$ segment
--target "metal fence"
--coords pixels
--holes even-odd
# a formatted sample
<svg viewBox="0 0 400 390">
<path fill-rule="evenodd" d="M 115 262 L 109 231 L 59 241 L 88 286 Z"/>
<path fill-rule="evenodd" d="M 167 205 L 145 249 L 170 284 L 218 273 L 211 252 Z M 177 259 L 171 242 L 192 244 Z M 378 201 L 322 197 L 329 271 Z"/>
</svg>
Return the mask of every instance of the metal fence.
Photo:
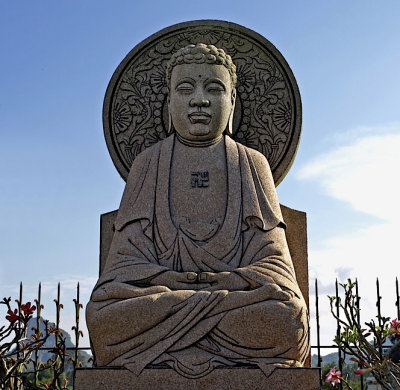
<svg viewBox="0 0 400 390">
<path fill-rule="evenodd" d="M 54 335 L 54 346 L 48 347 L 43 346 L 34 350 L 31 356 L 32 357 L 31 364 L 29 368 L 29 374 L 33 376 L 33 383 L 36 389 L 40 387 L 39 373 L 41 372 L 40 365 L 40 351 L 46 351 L 55 354 L 55 346 L 61 345 L 63 348 L 62 353 L 64 357 L 63 362 L 63 366 L 68 355 L 68 362 L 71 363 L 74 370 L 82 364 L 79 358 L 79 351 L 91 351 L 89 346 L 80 347 L 80 341 L 83 336 L 83 332 L 80 326 L 80 317 L 83 306 L 80 300 L 80 283 L 76 284 L 76 294 L 73 299 L 74 307 L 74 324 L 72 327 L 72 335 L 68 332 L 72 342 L 73 346 L 65 347 L 65 339 L 61 340 L 64 336 L 60 327 L 61 314 L 64 305 L 61 301 L 61 284 L 57 283 L 57 291 L 55 299 L 53 299 L 55 306 L 55 322 L 43 323 L 44 319 L 42 316 L 42 311 L 44 308 L 42 301 L 42 285 L 40 282 L 37 289 L 37 297 L 33 300 L 36 307 L 36 317 L 34 326 L 39 332 L 44 326 L 52 328 L 51 335 Z M 19 294 L 16 300 L 17 304 L 17 312 L 20 317 L 23 312 L 24 292 L 22 281 L 19 286 Z M 11 379 L 4 384 L 0 379 L 0 389 L 19 389 L 21 385 L 15 380 Z M 19 348 L 15 348 L 11 352 L 16 359 L 19 359 L 21 355 Z M 21 322 L 17 326 L 21 329 Z M 8 342 L 3 338 L 3 342 Z"/>
<path fill-rule="evenodd" d="M 320 325 L 320 308 L 318 288 L 318 281 L 316 278 L 314 287 L 315 289 L 315 317 L 316 331 L 317 345 L 312 345 L 311 349 L 317 351 L 317 367 L 321 367 L 322 363 L 321 350 L 329 348 L 335 348 L 337 351 L 338 370 L 342 371 L 344 362 L 346 357 L 336 344 L 328 345 L 322 345 L 320 339 L 321 332 Z M 382 316 L 381 307 L 382 296 L 380 294 L 380 282 L 378 278 L 376 280 L 376 312 L 380 327 L 382 325 L 381 320 Z M 398 279 L 396 276 L 395 283 L 395 289 L 396 299 L 394 303 L 397 316 L 400 320 L 400 308 L 399 285 Z M 335 285 L 335 305 L 337 318 L 340 318 L 340 316 L 339 284 L 338 280 L 336 278 Z M 359 294 L 359 287 L 357 279 L 355 283 L 356 293 L 356 301 L 357 309 L 360 309 L 360 302 L 361 298 Z M 341 325 L 338 319 L 336 321 L 336 336 L 339 337 L 341 333 Z M 359 379 L 362 389 L 364 389 L 365 378 L 360 374 Z M 360 310 L 357 313 L 357 322 L 360 323 Z M 339 388 L 342 389 L 343 384 L 339 383 Z M 323 378 L 321 378 L 321 383 L 322 385 Z M 313 320 L 311 317 L 311 323 Z"/>
<path fill-rule="evenodd" d="M 317 344 L 311 346 L 311 351 L 317 354 L 317 367 L 321 367 L 323 361 L 321 351 L 325 349 L 337 349 L 337 362 L 339 370 L 342 371 L 345 357 L 339 348 L 335 344 L 327 345 L 321 345 L 321 339 L 320 316 L 320 298 L 318 290 L 318 280 L 315 280 L 314 288 L 315 298 L 315 315 L 310 319 L 311 329 L 315 331 Z M 80 325 L 80 317 L 83 306 L 80 300 L 80 286 L 78 282 L 76 289 L 76 295 L 73 299 L 75 311 L 75 322 L 72 328 L 74 346 L 65 348 L 71 357 L 74 369 L 80 365 L 78 356 L 79 352 L 83 350 L 91 353 L 90 346 L 80 346 L 80 342 L 83 335 Z M 60 329 L 61 310 L 64 306 L 61 300 L 61 286 L 58 282 L 56 298 L 54 300 L 56 312 L 54 327 L 58 330 Z M 37 308 L 37 312 L 36 327 L 40 327 L 40 321 L 43 307 L 42 302 L 42 287 L 40 283 L 37 292 L 37 297 L 34 301 Z M 380 283 L 378 279 L 376 281 L 376 307 L 378 318 L 381 318 L 381 303 L 382 297 L 380 294 Z M 396 295 L 395 308 L 397 314 L 397 318 L 400 318 L 400 308 L 399 285 L 397 277 L 395 283 L 395 291 Z M 35 376 L 35 386 L 38 381 L 39 352 L 35 350 L 33 358 L 33 368 Z M 335 285 L 336 303 L 336 314 L 340 318 L 339 301 L 339 284 L 336 279 Z M 19 289 L 19 307 L 24 300 L 24 290 L 22 282 Z M 341 330 L 341 326 L 338 320 L 336 322 L 336 335 L 340 336 Z M 360 308 L 360 297 L 358 294 L 358 283 L 356 283 L 357 308 Z M 360 375 L 361 388 L 364 388 L 364 378 Z M 52 349 L 43 347 L 39 350 L 50 350 Z"/>
</svg>

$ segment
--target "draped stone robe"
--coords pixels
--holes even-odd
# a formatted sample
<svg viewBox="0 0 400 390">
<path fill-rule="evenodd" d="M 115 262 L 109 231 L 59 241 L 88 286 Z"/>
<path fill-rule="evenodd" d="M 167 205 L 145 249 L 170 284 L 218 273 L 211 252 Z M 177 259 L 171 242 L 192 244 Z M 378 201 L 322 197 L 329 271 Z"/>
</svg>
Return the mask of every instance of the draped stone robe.
<svg viewBox="0 0 400 390">
<path fill-rule="evenodd" d="M 192 378 L 203 376 L 219 365 L 257 364 L 267 374 L 277 365 L 301 366 L 309 352 L 307 309 L 296 280 L 284 233 L 285 228 L 269 166 L 264 156 L 224 136 L 228 185 L 226 210 L 223 220 L 200 224 L 191 224 L 190 220 L 178 222 L 171 216 L 169 198 L 170 168 L 176 137 L 171 136 L 139 154 L 132 165 L 116 221 L 114 236 L 104 270 L 95 287 L 86 314 L 97 366 L 124 366 L 138 375 L 147 364 L 168 364 L 183 375 Z M 167 270 L 202 272 L 236 272 L 250 284 L 245 291 L 172 290 L 164 286 L 150 285 L 151 279 Z"/>
</svg>

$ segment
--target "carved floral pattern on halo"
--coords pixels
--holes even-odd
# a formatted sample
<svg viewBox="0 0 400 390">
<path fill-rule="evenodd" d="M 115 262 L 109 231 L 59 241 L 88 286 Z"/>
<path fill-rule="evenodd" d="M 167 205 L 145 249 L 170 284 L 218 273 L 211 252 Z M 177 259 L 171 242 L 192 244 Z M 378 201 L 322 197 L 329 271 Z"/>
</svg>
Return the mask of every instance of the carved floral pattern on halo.
<svg viewBox="0 0 400 390">
<path fill-rule="evenodd" d="M 177 49 L 192 44 L 202 43 L 206 42 L 213 45 L 217 46 L 217 43 L 220 42 L 223 37 L 223 32 L 216 31 L 211 29 L 202 29 L 200 30 L 194 31 L 190 33 L 182 33 L 177 36 L 177 42 L 179 42 L 178 46 L 176 46 Z"/>
<path fill-rule="evenodd" d="M 247 125 L 248 122 L 249 124 L 250 118 L 246 117 L 244 123 L 245 122 L 240 128 L 240 130 L 236 133 L 234 135 L 235 140 L 245 145 L 254 149 L 258 150 L 260 149 L 260 145 L 259 134 L 255 132 L 255 130 Z"/>
<path fill-rule="evenodd" d="M 138 153 L 167 136 L 168 118 L 167 104 L 166 65 L 172 54 L 180 48 L 189 44 L 208 43 L 222 48 L 231 55 L 237 69 L 238 80 L 237 87 L 239 115 L 233 125 L 233 137 L 236 141 L 261 152 L 266 156 L 273 172 L 284 156 L 289 146 L 288 142 L 294 129 L 293 95 L 288 86 L 289 81 L 282 71 L 281 65 L 264 50 L 250 40 L 234 32 L 218 31 L 202 27 L 182 32 L 174 32 L 161 38 L 141 52 L 139 56 L 133 58 L 127 65 L 115 87 L 112 98 L 112 131 L 113 143 L 118 148 L 127 170 Z"/>
<path fill-rule="evenodd" d="M 252 57 L 258 53 L 250 46 L 246 44 L 247 42 L 240 36 L 224 32 L 220 40 L 216 46 L 222 47 L 227 53 L 231 56 L 237 66 L 236 59 L 245 52 L 247 57 Z M 246 58 L 244 58 L 246 63 Z"/>
<path fill-rule="evenodd" d="M 256 75 L 253 69 L 247 64 L 241 64 L 237 66 L 237 85 L 238 91 L 241 95 L 242 99 L 247 99 L 249 94 L 254 88 L 256 81 Z"/>
<path fill-rule="evenodd" d="M 162 93 L 164 94 L 168 92 L 167 88 L 166 75 L 166 70 L 165 66 L 161 65 L 151 74 L 150 79 L 150 84 L 152 89 L 155 94 L 159 94 Z"/>
<path fill-rule="evenodd" d="M 113 114 L 113 125 L 114 123 L 116 134 L 121 133 L 127 130 L 132 121 L 132 113 L 129 106 L 126 102 L 117 102 L 114 109 Z"/>
<path fill-rule="evenodd" d="M 276 107 L 273 111 L 272 118 L 273 123 L 277 126 L 278 129 L 286 133 L 290 132 L 291 118 L 291 109 L 290 104 L 287 100 L 286 102 L 279 102 Z"/>
<path fill-rule="evenodd" d="M 272 154 L 272 150 L 273 138 L 267 131 L 263 131 L 264 129 L 259 132 L 261 132 L 261 136 L 259 137 L 262 150 L 263 150 L 263 153 L 270 155 Z"/>
</svg>

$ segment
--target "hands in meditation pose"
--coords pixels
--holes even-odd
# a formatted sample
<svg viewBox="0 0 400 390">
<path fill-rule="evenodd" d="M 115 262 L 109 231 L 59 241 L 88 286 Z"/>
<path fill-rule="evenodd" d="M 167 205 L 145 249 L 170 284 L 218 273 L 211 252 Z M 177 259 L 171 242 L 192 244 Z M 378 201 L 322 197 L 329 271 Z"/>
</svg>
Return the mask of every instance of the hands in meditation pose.
<svg viewBox="0 0 400 390">
<path fill-rule="evenodd" d="M 302 366 L 309 352 L 307 308 L 297 283 L 284 231 L 285 227 L 268 162 L 262 154 L 235 142 L 230 138 L 235 100 L 236 69 L 230 57 L 222 50 L 210 45 L 198 44 L 182 48 L 172 56 L 167 71 L 169 90 L 170 136 L 139 154 L 132 165 L 115 224 L 115 231 L 105 268 L 94 289 L 87 311 L 87 321 L 97 366 L 124 366 L 138 375 L 147 365 L 167 364 L 186 377 L 195 378 L 205 375 L 217 366 L 258 365 L 266 374 L 275 366 Z"/>
</svg>

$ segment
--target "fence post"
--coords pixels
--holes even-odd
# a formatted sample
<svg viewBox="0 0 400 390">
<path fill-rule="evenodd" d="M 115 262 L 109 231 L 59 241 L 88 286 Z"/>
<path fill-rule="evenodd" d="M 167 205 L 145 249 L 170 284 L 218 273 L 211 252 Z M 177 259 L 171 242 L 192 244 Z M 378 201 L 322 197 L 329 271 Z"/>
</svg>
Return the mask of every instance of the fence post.
<svg viewBox="0 0 400 390">
<path fill-rule="evenodd" d="M 397 308 L 397 319 L 399 319 L 400 321 L 400 303 L 399 290 L 399 286 L 398 279 L 396 276 L 396 283 L 395 281 L 396 287 L 396 300 L 395 304 Z"/>
<path fill-rule="evenodd" d="M 340 318 L 340 299 L 338 289 L 338 281 L 336 277 L 335 284 L 335 290 L 336 302 L 335 300 L 336 306 L 336 313 L 337 317 Z M 342 373 L 343 369 L 343 365 L 342 356 L 340 348 L 338 348 L 338 361 L 339 369 Z M 339 340 L 340 336 L 341 329 L 339 320 L 338 318 L 337 322 L 337 329 L 336 333 Z M 339 388 L 342 390 L 342 382 L 339 383 Z"/>
<path fill-rule="evenodd" d="M 376 301 L 378 320 L 378 324 L 381 328 L 382 326 L 381 307 L 381 301 L 382 297 L 380 295 L 380 287 L 379 280 L 377 277 L 376 282 L 376 287 L 377 301 Z M 379 353 L 380 359 L 383 359 L 383 352 L 381 340 L 378 340 L 379 349 Z"/>
<path fill-rule="evenodd" d="M 357 316 L 357 321 L 359 325 L 360 323 L 360 301 L 361 299 L 359 295 L 359 289 L 358 280 L 357 277 L 355 282 L 356 290 L 356 298 Z M 361 389 L 363 390 L 364 388 L 364 379 L 363 375 L 360 375 L 360 379 Z M 360 369 L 362 367 L 359 363 L 358 365 Z"/>
<path fill-rule="evenodd" d="M 78 365 L 78 358 L 79 340 L 80 334 L 81 332 L 79 328 L 80 316 L 80 308 L 81 310 L 82 306 L 80 303 L 80 285 L 78 281 L 77 288 L 77 294 L 76 299 L 73 300 L 75 305 L 75 326 L 72 327 L 72 331 L 73 329 L 75 333 L 75 342 L 74 355 L 74 359 L 73 366 L 74 364 L 74 369 L 76 369 Z"/>
<path fill-rule="evenodd" d="M 315 279 L 315 297 L 316 317 L 317 338 L 317 354 L 318 358 L 317 362 L 317 366 L 320 367 L 322 366 L 321 350 L 320 345 L 320 332 L 319 311 L 319 302 L 318 285 L 318 281 L 319 280 Z M 322 386 L 322 376 L 321 374 L 320 381 L 320 386 Z"/>
<path fill-rule="evenodd" d="M 38 290 L 38 296 L 36 300 L 35 301 L 37 309 L 36 326 L 36 334 L 39 335 L 40 333 L 41 307 L 42 309 L 41 302 L 41 284 L 39 281 Z M 34 360 L 34 383 L 36 387 L 38 384 L 38 364 L 39 350 L 35 349 Z"/>
</svg>

